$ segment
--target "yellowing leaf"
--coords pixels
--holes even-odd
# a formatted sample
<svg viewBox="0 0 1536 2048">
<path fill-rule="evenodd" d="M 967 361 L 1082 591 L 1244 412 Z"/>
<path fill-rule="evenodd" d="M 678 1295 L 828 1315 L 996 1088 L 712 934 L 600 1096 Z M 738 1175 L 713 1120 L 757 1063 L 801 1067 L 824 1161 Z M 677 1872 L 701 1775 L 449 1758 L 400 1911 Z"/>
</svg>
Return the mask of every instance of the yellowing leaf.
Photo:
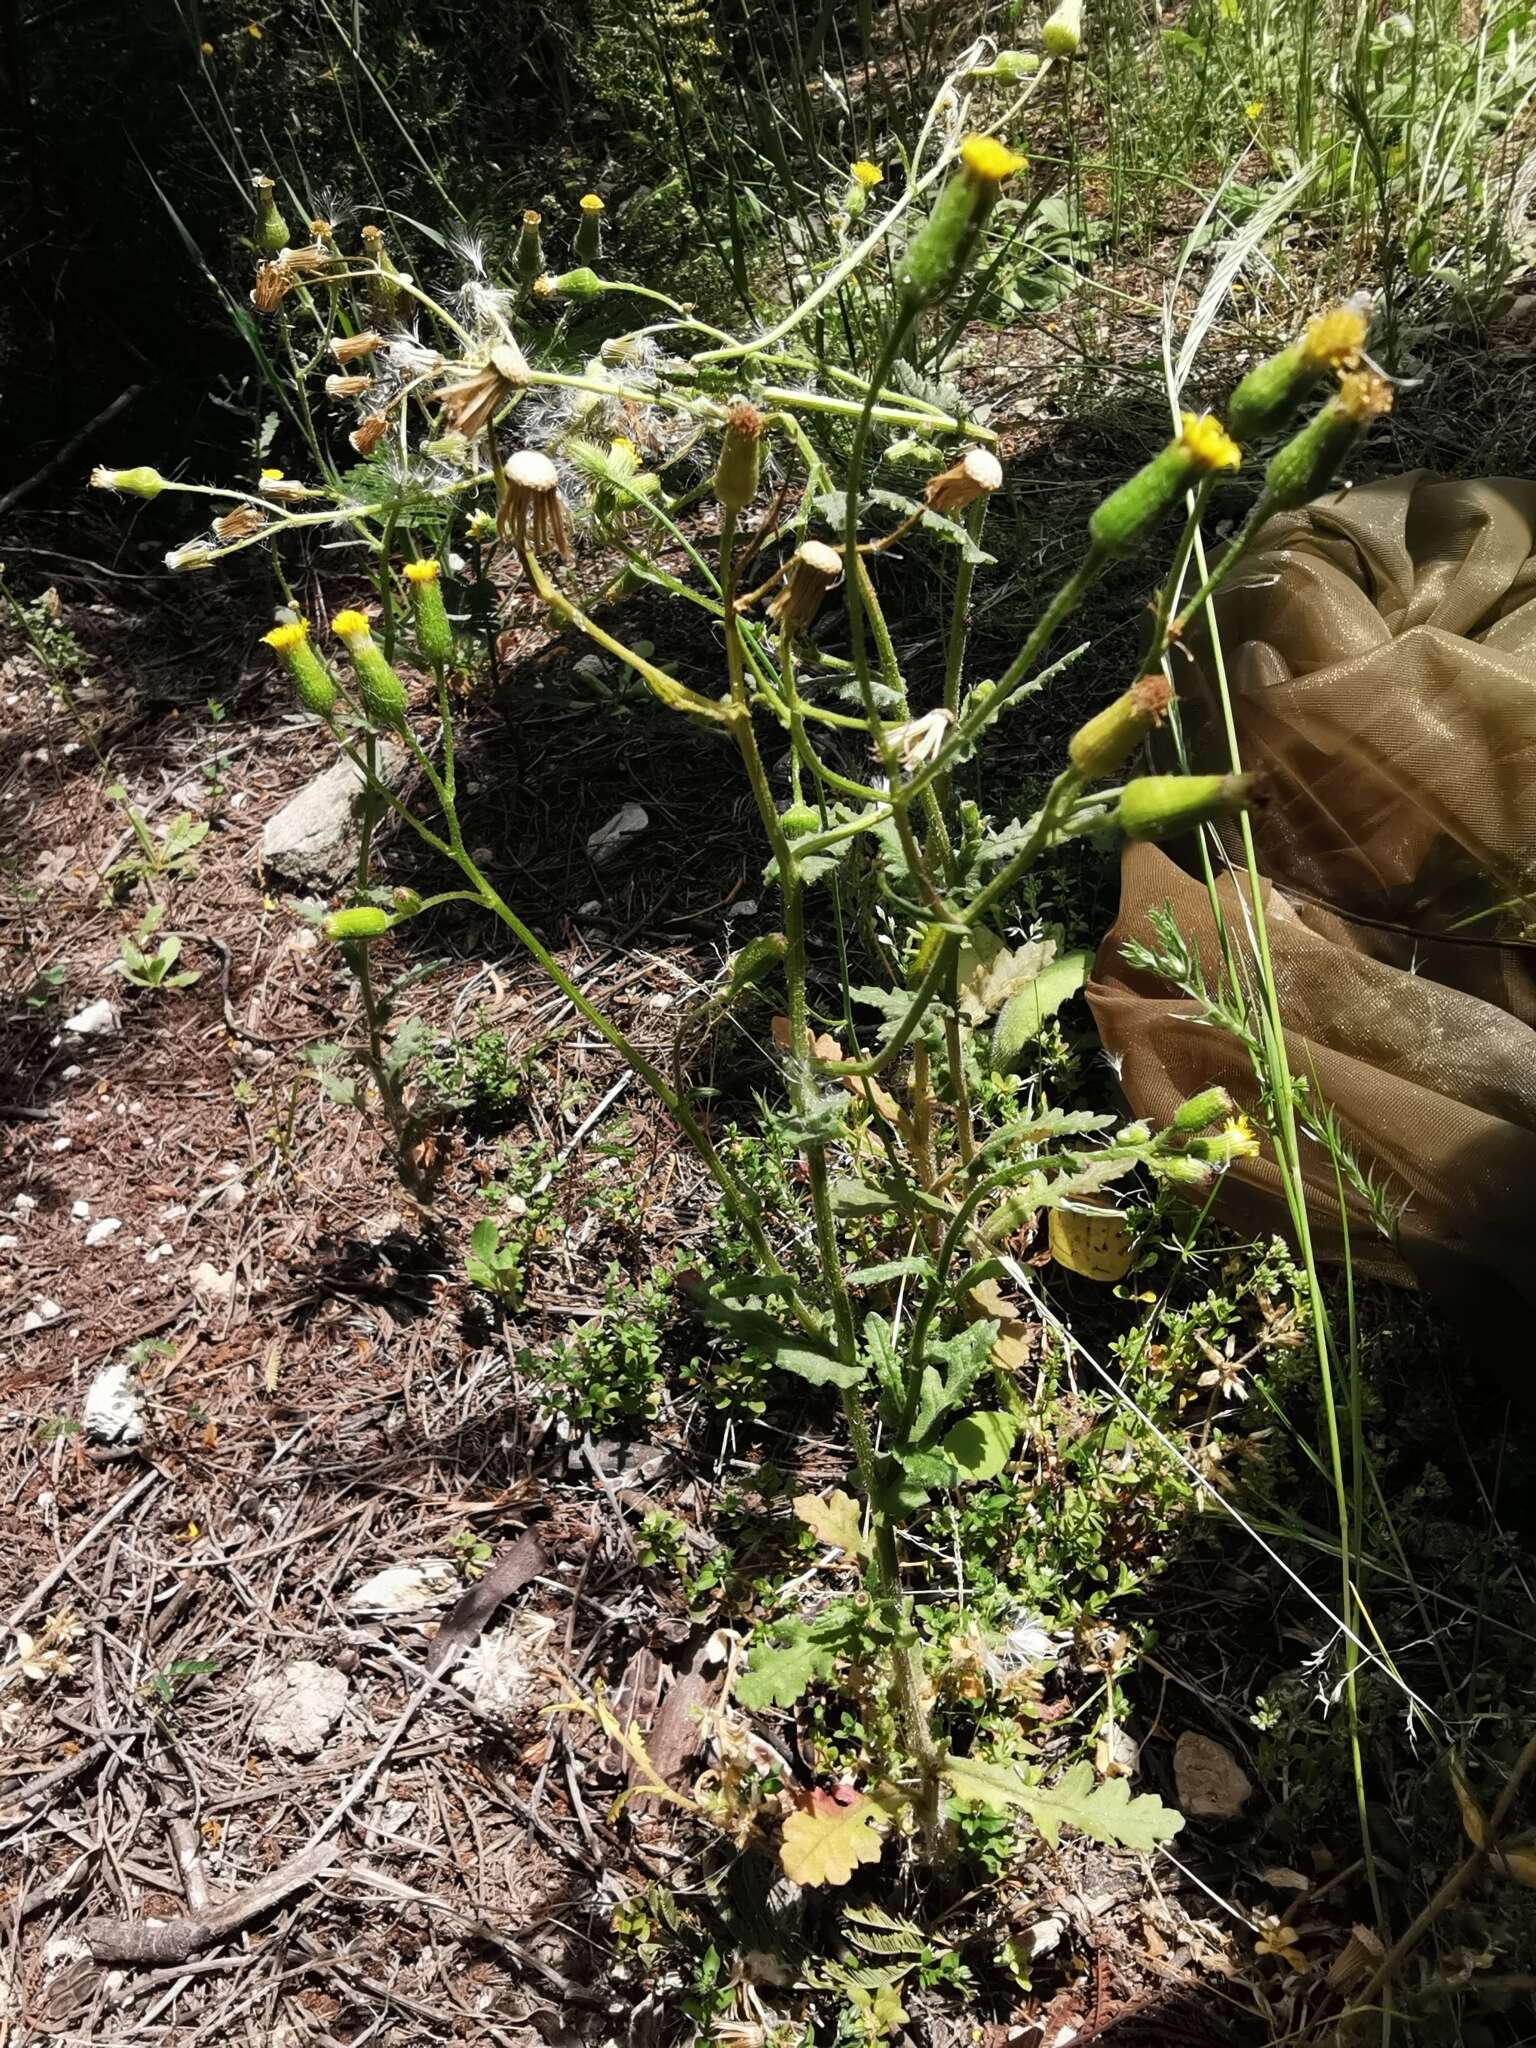
<svg viewBox="0 0 1536 2048">
<path fill-rule="evenodd" d="M 1041 974 L 1055 958 L 1054 940 L 1032 941 L 1016 950 L 1009 950 L 995 934 L 978 927 L 961 947 L 956 965 L 960 1011 L 969 1023 L 979 1026 Z"/>
<path fill-rule="evenodd" d="M 844 1886 L 859 1865 L 879 1861 L 884 1843 L 879 1830 L 884 1814 L 874 1800 L 848 1786 L 834 1791 L 818 1787 L 812 1790 L 784 1823 L 780 1852 L 781 1867 L 792 1882 L 805 1886 Z"/>
<path fill-rule="evenodd" d="M 796 1497 L 792 1503 L 794 1513 L 808 1527 L 819 1542 L 841 1550 L 854 1557 L 867 1555 L 861 1528 L 861 1517 L 858 1503 L 840 1488 L 823 1497 L 807 1494 Z"/>
<path fill-rule="evenodd" d="M 1536 1846 L 1517 1846 L 1508 1848 L 1501 1853 L 1499 1860 L 1506 1873 L 1522 1886 L 1529 1889 L 1536 1889 Z"/>
<path fill-rule="evenodd" d="M 1056 1262 L 1080 1276 L 1107 1284 L 1123 1278 L 1131 1266 L 1131 1233 L 1123 1215 L 1115 1209 L 1060 1208 L 1049 1212 L 1049 1248 Z"/>
<path fill-rule="evenodd" d="M 1461 1813 L 1465 1831 L 1474 1848 L 1484 1849 L 1487 1845 L 1487 1831 L 1484 1817 L 1470 1789 L 1461 1765 L 1454 1758 L 1450 1765 L 1451 1780 Z"/>
</svg>

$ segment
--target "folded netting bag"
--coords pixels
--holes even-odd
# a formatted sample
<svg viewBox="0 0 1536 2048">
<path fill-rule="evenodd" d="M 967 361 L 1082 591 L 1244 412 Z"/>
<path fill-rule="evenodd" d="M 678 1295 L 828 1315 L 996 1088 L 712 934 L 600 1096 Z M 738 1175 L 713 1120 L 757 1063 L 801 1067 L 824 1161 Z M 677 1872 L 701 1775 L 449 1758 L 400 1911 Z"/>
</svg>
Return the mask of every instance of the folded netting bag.
<svg viewBox="0 0 1536 2048">
<path fill-rule="evenodd" d="M 1192 766 L 1224 769 L 1229 762 L 1216 689 L 1217 657 L 1225 664 L 1244 765 L 1265 773 L 1267 802 L 1251 814 L 1290 1065 L 1334 1115 L 1355 1158 L 1403 1207 L 1395 1241 L 1383 1239 L 1362 1196 L 1345 1188 L 1350 1250 L 1366 1270 L 1422 1279 L 1465 1304 L 1536 1295 L 1536 484 L 1506 480 L 1456 482 L 1419 472 L 1352 490 L 1276 520 L 1215 601 L 1217 632 L 1192 632 L 1175 673 Z M 1197 847 L 1126 849 L 1118 920 L 1100 949 L 1088 999 L 1136 1114 L 1166 1120 L 1181 1099 L 1216 1081 L 1250 1104 L 1257 1089 L 1239 1041 L 1200 1019 L 1199 1006 L 1123 958 L 1127 940 L 1156 945 L 1148 914 L 1166 907 L 1214 981 L 1223 957 Z M 1263 1157 L 1232 1169 L 1223 1197 L 1235 1222 L 1284 1229 L 1279 1170 Z M 1254 940 L 1236 827 L 1224 833 L 1237 872 L 1218 870 L 1217 892 L 1242 977 L 1253 974 Z M 1337 1253 L 1344 1235 L 1333 1160 L 1315 1143 L 1307 1156 L 1308 1205 L 1320 1243 Z"/>
</svg>

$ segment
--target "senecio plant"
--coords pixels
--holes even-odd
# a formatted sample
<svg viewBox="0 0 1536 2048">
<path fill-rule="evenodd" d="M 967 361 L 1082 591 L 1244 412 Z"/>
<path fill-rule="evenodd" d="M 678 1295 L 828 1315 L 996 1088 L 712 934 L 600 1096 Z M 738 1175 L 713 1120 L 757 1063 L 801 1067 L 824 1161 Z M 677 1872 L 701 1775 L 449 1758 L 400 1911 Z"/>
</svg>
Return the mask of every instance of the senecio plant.
<svg viewBox="0 0 1536 2048">
<path fill-rule="evenodd" d="M 1272 512 L 1313 496 L 1391 392 L 1363 360 L 1368 306 L 1337 306 L 1242 381 L 1221 420 L 1185 413 L 1176 438 L 1092 513 L 1076 565 L 1000 676 L 972 676 L 966 636 L 988 505 L 1004 479 L 992 435 L 902 387 L 898 367 L 916 326 L 951 294 L 976 256 L 990 210 L 1023 161 L 992 134 L 964 134 L 964 106 L 953 88 L 930 115 L 901 195 L 802 301 L 757 340 L 738 340 L 665 300 L 666 321 L 612 341 L 576 371 L 538 368 L 569 307 L 630 290 L 599 276 L 601 206 L 583 201 L 578 269 L 549 272 L 538 214 L 525 215 L 506 285 L 476 271 L 450 308 L 394 267 L 377 230 L 346 255 L 322 221 L 294 248 L 267 184 L 259 192 L 255 302 L 295 374 L 292 412 L 313 431 L 314 481 L 263 475 L 170 560 L 193 569 L 254 546 L 354 529 L 370 553 L 373 590 L 330 620 L 330 647 L 292 610 L 266 638 L 303 708 L 327 727 L 372 794 L 456 873 L 456 887 L 434 897 L 377 889 L 364 867 L 354 901 L 325 919 L 326 934 L 365 962 L 369 943 L 441 902 L 467 900 L 501 923 L 653 1092 L 695 1149 L 756 1256 L 754 1274 L 711 1285 L 684 1275 L 698 1314 L 783 1373 L 837 1393 L 850 1455 L 848 1482 L 794 1506 L 856 1591 L 757 1632 L 734 1688 L 740 1708 L 788 1708 L 814 1683 L 843 1683 L 865 1731 L 861 1782 L 758 1804 L 754 1826 L 777 1817 L 783 1866 L 800 1883 L 842 1883 L 899 1835 L 929 1859 L 945 1855 L 966 1807 L 1023 1813 L 1051 1840 L 1062 1823 L 1147 1851 L 1178 1829 L 1179 1816 L 1081 1761 L 1047 1785 L 1018 1742 L 964 1749 L 937 1711 L 936 1670 L 904 1578 L 904 1529 L 933 1499 L 1004 1474 L 1027 1408 L 1015 1385 L 1023 1308 L 1006 1292 L 1011 1253 L 1045 1210 L 1093 1203 L 1137 1170 L 1196 1194 L 1257 1140 L 1219 1088 L 1186 1103 L 1165 1129 L 1041 1105 L 1002 1081 L 1039 1025 L 1051 966 L 1039 946 L 1009 951 L 1003 931 L 1021 879 L 1047 851 L 1086 833 L 1156 838 L 1236 811 L 1252 793 L 1235 775 L 1121 775 L 1173 702 L 1169 651 Z M 777 994 L 787 1135 L 800 1157 L 805 1218 L 765 1217 L 709 1134 L 680 1051 L 665 1072 L 583 991 L 485 875 L 464 842 L 457 801 L 452 685 L 474 659 L 465 549 L 483 580 L 493 557 L 554 616 L 633 672 L 668 711 L 735 750 L 755 800 L 783 924 L 739 953 L 705 1013 L 712 1022 L 754 990 Z M 1086 721 L 1034 815 L 991 822 L 961 792 L 962 772 L 996 727 L 1036 689 L 1051 638 L 1107 565 L 1145 551 L 1180 505 L 1185 522 L 1156 602 L 1150 657 L 1118 698 Z M 914 704 L 881 594 L 897 542 L 918 528 L 958 549 L 936 673 Z M 812 310 L 905 238 L 890 266 L 884 343 L 869 375 L 813 359 L 798 336 Z M 1179 596 L 1211 485 L 1326 385 L 1321 405 L 1270 461 L 1252 516 L 1187 603 Z M 717 677 L 677 673 L 623 637 L 621 597 L 639 584 L 664 591 L 711 622 L 722 656 Z M 373 770 L 381 741 L 408 749 L 436 804 L 421 818 Z M 320 432 L 319 381 L 329 402 L 356 410 L 349 440 L 362 465 L 338 474 Z M 869 486 L 874 458 L 894 452 L 929 471 L 915 500 Z M 97 473 L 97 482 L 145 497 L 192 489 L 144 468 Z M 816 1002 L 812 960 L 842 963 L 831 1009 Z M 873 210 L 879 169 L 861 161 L 850 180 Z M 857 931 L 869 981 L 854 983 L 847 934 Z M 603 547 L 606 581 L 581 565 Z"/>
</svg>

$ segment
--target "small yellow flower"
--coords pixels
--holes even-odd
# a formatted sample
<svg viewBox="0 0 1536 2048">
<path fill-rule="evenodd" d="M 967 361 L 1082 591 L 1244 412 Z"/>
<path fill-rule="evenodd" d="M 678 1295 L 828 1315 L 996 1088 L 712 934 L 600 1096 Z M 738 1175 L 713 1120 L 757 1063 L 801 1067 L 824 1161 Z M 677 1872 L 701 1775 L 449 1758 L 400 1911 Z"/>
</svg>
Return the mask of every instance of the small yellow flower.
<svg viewBox="0 0 1536 2048">
<path fill-rule="evenodd" d="M 883 173 L 877 165 L 868 160 L 861 159 L 850 165 L 850 176 L 855 183 L 867 191 L 883 183 Z"/>
<path fill-rule="evenodd" d="M 1023 156 L 1017 155 L 997 139 L 980 135 L 971 135 L 962 145 L 959 153 L 962 162 L 971 175 L 982 183 L 996 185 L 1023 167 L 1026 160 Z"/>
<path fill-rule="evenodd" d="M 1302 359 L 1310 370 L 1352 371 L 1359 362 L 1369 326 L 1368 314 L 1352 302 L 1333 307 L 1318 316 L 1308 325 L 1301 342 Z"/>
<path fill-rule="evenodd" d="M 369 637 L 370 631 L 366 617 L 355 609 L 345 609 L 334 616 L 331 622 L 332 632 L 345 642 L 358 637 Z"/>
<path fill-rule="evenodd" d="M 437 581 L 440 574 L 440 564 L 434 557 L 407 562 L 404 566 L 404 573 L 407 580 L 414 585 L 423 585 Z"/>
<path fill-rule="evenodd" d="M 1199 416 L 1186 412 L 1181 415 L 1180 443 L 1202 469 L 1208 471 L 1239 468 L 1241 460 L 1241 451 L 1214 415 L 1206 414 Z"/>
<path fill-rule="evenodd" d="M 279 468 L 265 467 L 260 470 L 260 479 L 265 482 L 282 481 L 284 473 Z"/>
<path fill-rule="evenodd" d="M 211 42 L 203 41 L 200 45 L 201 54 L 206 57 L 211 56 L 215 54 L 214 46 Z"/>
<path fill-rule="evenodd" d="M 630 437 L 615 437 L 610 443 L 610 451 L 615 458 L 622 460 L 637 456 L 637 445 Z"/>
<path fill-rule="evenodd" d="M 1231 1158 L 1253 1158 L 1259 1156 L 1260 1146 L 1255 1132 L 1247 1117 L 1239 1115 L 1226 1120 L 1222 1127 L 1221 1136 Z"/>
<path fill-rule="evenodd" d="M 296 620 L 290 623 L 278 625 L 263 636 L 263 642 L 279 654 L 292 651 L 307 640 L 309 630 L 308 623 L 303 620 Z"/>
<path fill-rule="evenodd" d="M 580 198 L 579 205 L 584 213 L 595 215 L 600 214 L 606 210 L 604 203 L 600 197 L 594 193 L 587 193 Z"/>
<path fill-rule="evenodd" d="M 1261 100 L 1255 100 L 1246 104 L 1244 109 L 1245 117 L 1251 122 L 1256 122 L 1263 113 L 1265 103 Z"/>
<path fill-rule="evenodd" d="M 1394 396 L 1392 387 L 1384 378 L 1372 371 L 1355 371 L 1341 378 L 1336 403 L 1344 417 L 1360 425 L 1385 414 L 1392 409 Z"/>
<path fill-rule="evenodd" d="M 246 32 L 247 36 L 253 40 L 260 41 L 264 36 L 264 31 L 259 23 L 252 22 L 247 25 Z"/>
</svg>

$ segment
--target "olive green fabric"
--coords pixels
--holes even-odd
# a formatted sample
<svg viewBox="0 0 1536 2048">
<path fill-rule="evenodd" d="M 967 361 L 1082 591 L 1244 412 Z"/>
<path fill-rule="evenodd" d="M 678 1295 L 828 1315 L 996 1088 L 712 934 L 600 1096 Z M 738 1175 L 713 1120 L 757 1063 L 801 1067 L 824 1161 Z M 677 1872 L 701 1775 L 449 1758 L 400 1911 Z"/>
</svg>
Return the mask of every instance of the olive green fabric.
<svg viewBox="0 0 1536 2048">
<path fill-rule="evenodd" d="M 1347 1196 L 1351 1249 L 1368 1270 L 1416 1274 L 1467 1300 L 1488 1279 L 1536 1301 L 1536 485 L 1516 480 L 1451 481 L 1421 472 L 1352 490 L 1278 519 L 1215 601 L 1219 648 L 1229 682 L 1244 767 L 1264 772 L 1267 801 L 1252 815 L 1291 1066 L 1336 1114 L 1355 1157 L 1406 1206 L 1396 1247 L 1379 1238 L 1358 1196 Z M 1222 957 L 1197 848 L 1127 848 L 1118 920 L 1100 950 L 1087 995 L 1135 1113 L 1165 1120 L 1181 1098 L 1217 1080 L 1251 1103 L 1255 1084 L 1242 1047 L 1195 1018 L 1195 1006 L 1125 963 L 1123 941 L 1153 942 L 1146 913 L 1167 903 L 1213 977 Z M 1192 767 L 1228 766 L 1210 631 L 1192 633 L 1175 670 Z M 1285 1227 L 1278 1170 L 1264 1158 L 1233 1170 L 1226 1200 L 1242 1222 Z M 1335 1251 L 1343 1238 L 1332 1161 L 1314 1145 L 1306 1165 L 1311 1215 Z M 1253 972 L 1252 927 L 1241 863 L 1217 884 L 1243 975 Z"/>
</svg>

